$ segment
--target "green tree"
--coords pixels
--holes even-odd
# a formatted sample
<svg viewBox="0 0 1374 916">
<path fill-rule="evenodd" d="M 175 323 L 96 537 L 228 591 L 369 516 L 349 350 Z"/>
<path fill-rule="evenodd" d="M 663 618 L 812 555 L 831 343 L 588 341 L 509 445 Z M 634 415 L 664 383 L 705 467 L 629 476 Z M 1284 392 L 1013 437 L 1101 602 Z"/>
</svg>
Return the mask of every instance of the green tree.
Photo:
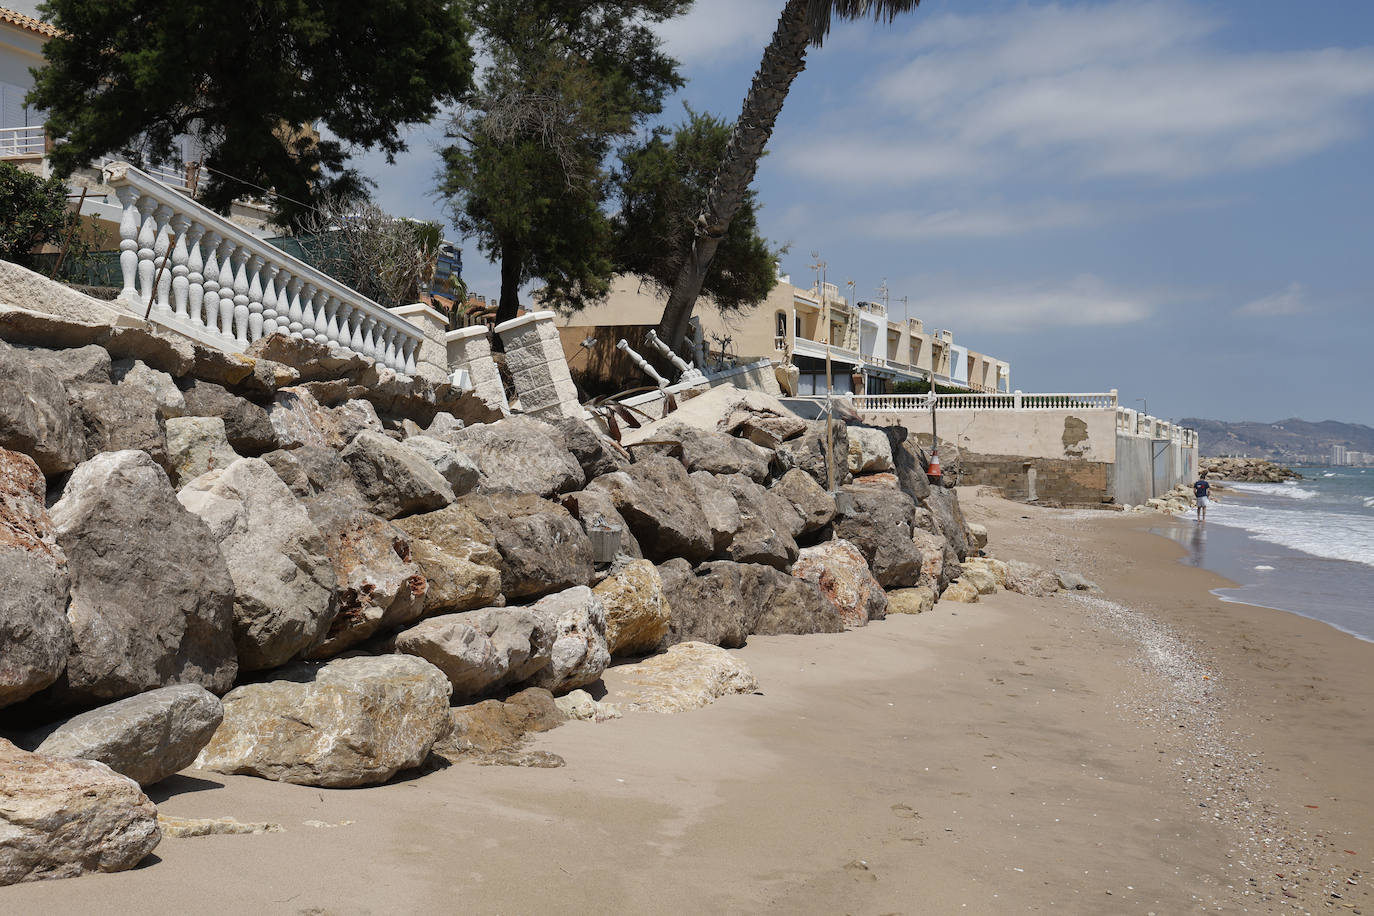
<svg viewBox="0 0 1374 916">
<path fill-rule="evenodd" d="M 632 135 L 645 119 L 661 111 L 663 96 L 682 85 L 675 60 L 663 53 L 651 25 L 685 12 L 691 0 L 475 0 L 469 14 L 490 61 L 466 110 L 452 122 L 449 136 L 457 142 L 445 149 L 440 191 L 450 197 L 455 226 L 492 260 L 500 262 L 501 288 L 496 319 L 505 321 L 517 314 L 519 287 L 534 278 L 543 282 L 542 300 L 573 308 L 606 295 L 614 269 L 612 228 L 604 207 L 611 190 L 606 159 L 617 142 Z"/>
<path fill-rule="evenodd" d="M 691 246 L 693 221 L 727 147 L 733 126 L 709 114 L 701 114 L 688 109 L 688 120 L 671 130 L 656 129 L 644 144 L 623 148 L 615 183 L 620 209 L 613 219 L 617 269 L 644 277 L 663 293 L 671 292 Z M 753 191 L 747 189 L 704 277 L 700 291 L 721 311 L 745 308 L 763 301 L 776 283 L 779 252 L 759 232 L 756 217 L 757 200 Z"/>
<path fill-rule="evenodd" d="M 729 142 L 695 222 L 691 242 L 661 318 L 658 334 L 675 347 L 681 344 L 710 265 L 746 195 L 793 80 L 804 68 L 808 46 L 821 46 L 835 16 L 844 19 L 872 18 L 890 21 L 899 14 L 916 9 L 920 0 L 786 0 L 779 22 L 756 73 Z"/>
<path fill-rule="evenodd" d="M 223 213 L 234 199 L 264 187 L 278 192 L 283 219 L 289 222 L 300 211 L 292 201 L 309 203 L 321 192 L 350 194 L 362 185 L 355 171 L 347 168 L 351 148 L 382 148 L 390 158 L 406 148 L 399 130 L 406 124 L 431 121 L 441 102 L 462 96 L 473 82 L 469 30 L 461 4 L 447 0 L 249 0 L 245 4 L 202 0 L 49 0 L 40 7 L 45 18 L 64 33 L 45 44 L 46 66 L 39 70 L 27 103 L 49 111 L 48 132 L 61 141 L 49 158 L 61 177 L 101 155 L 119 153 L 140 161 L 162 162 L 172 159 L 179 138 L 190 137 L 203 151 L 204 172 L 199 197 Z"/>
<path fill-rule="evenodd" d="M 44 179 L 8 163 L 0 162 L 0 258 L 21 263 L 29 263 L 28 255 L 36 248 L 79 230 L 79 218 L 68 205 L 66 183 L 55 177 Z"/>
</svg>

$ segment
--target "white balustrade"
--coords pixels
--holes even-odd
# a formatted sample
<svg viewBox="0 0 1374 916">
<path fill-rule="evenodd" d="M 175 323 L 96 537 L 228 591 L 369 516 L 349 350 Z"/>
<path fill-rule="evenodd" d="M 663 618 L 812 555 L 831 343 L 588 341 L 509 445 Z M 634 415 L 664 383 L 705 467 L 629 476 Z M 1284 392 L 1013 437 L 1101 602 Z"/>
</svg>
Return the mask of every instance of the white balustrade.
<svg viewBox="0 0 1374 916">
<path fill-rule="evenodd" d="M 46 146 L 45 132 L 43 124 L 19 127 L 0 127 L 0 159 L 28 157 L 44 155 Z"/>
<path fill-rule="evenodd" d="M 149 175 L 123 162 L 105 167 L 107 181 L 123 208 L 120 226 L 119 260 L 123 282 L 120 298 L 141 310 L 151 305 L 157 320 L 228 351 L 240 351 L 261 337 L 275 333 L 333 344 L 372 358 L 400 374 L 413 375 L 422 337 L 418 327 L 314 268 L 259 239 Z"/>
</svg>

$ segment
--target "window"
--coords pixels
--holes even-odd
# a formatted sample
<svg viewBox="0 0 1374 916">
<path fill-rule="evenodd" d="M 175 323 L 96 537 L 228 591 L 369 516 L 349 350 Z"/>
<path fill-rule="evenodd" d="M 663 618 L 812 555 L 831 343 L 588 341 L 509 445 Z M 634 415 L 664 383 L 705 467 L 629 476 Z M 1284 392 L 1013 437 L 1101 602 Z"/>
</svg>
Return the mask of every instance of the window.
<svg viewBox="0 0 1374 916">
<path fill-rule="evenodd" d="M 787 335 L 787 327 L 786 314 L 782 311 L 776 312 L 776 329 L 775 333 L 778 338 L 785 338 Z"/>
</svg>

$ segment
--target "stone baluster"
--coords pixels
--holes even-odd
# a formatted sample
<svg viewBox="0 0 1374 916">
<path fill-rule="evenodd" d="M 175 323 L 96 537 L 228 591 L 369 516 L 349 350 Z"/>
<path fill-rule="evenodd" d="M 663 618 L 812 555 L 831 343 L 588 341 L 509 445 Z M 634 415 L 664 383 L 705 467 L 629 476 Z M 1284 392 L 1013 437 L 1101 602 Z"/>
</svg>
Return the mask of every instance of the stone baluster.
<svg viewBox="0 0 1374 916">
<path fill-rule="evenodd" d="M 301 333 L 304 301 L 308 300 L 309 295 L 303 295 L 292 299 L 287 316 L 287 331 L 293 339 L 301 339 Z"/>
<path fill-rule="evenodd" d="M 352 304 L 340 301 L 335 317 L 335 329 L 332 335 L 332 340 L 343 350 L 352 351 L 351 338 L 352 333 L 351 324 L 356 313 Z"/>
<path fill-rule="evenodd" d="M 407 337 L 403 346 L 403 373 L 410 376 L 415 376 L 417 369 L 415 355 L 419 347 L 420 343 L 419 339 L 412 337 Z"/>
<path fill-rule="evenodd" d="M 372 331 L 376 330 L 376 319 L 369 314 L 364 314 L 363 321 L 359 326 L 359 338 L 357 338 L 357 351 L 371 360 L 376 360 L 376 339 L 372 335 Z"/>
<path fill-rule="evenodd" d="M 328 344 L 332 342 L 330 331 L 330 325 L 333 313 L 337 307 L 338 301 L 337 297 L 323 293 L 316 298 L 317 306 L 312 339 L 321 343 Z"/>
<path fill-rule="evenodd" d="M 165 317 L 171 313 L 170 296 L 172 275 L 169 266 L 172 228 L 171 221 L 174 212 L 170 206 L 162 204 L 154 211 L 154 219 L 158 228 L 154 244 L 154 275 L 156 286 L 156 296 L 155 311 Z"/>
<path fill-rule="evenodd" d="M 278 319 L 282 306 L 290 300 L 286 289 L 293 280 L 289 272 L 274 265 L 269 265 L 264 269 L 268 271 L 268 278 L 264 290 L 262 336 L 266 337 L 274 334 L 278 326 Z"/>
<path fill-rule="evenodd" d="M 141 222 L 138 206 L 139 195 L 136 189 L 130 186 L 122 186 L 116 189 L 116 195 L 123 208 L 120 224 L 119 262 L 121 268 L 123 287 L 120 294 L 120 300 L 137 301 L 138 295 L 136 284 L 138 264 L 139 233 Z"/>
<path fill-rule="evenodd" d="M 219 275 L 220 271 L 219 252 L 223 240 L 219 233 L 212 230 L 206 233 L 203 243 L 205 251 L 204 290 L 203 304 L 205 325 L 211 330 L 216 332 L 220 330 L 219 314 L 220 288 Z"/>
<path fill-rule="evenodd" d="M 219 328 L 221 335 L 230 338 L 235 337 L 233 319 L 234 313 L 234 290 L 235 276 L 234 259 L 239 256 L 238 245 L 227 238 L 220 253 L 221 261 L 221 270 L 219 278 Z"/>
<path fill-rule="evenodd" d="M 363 323 L 366 319 L 365 313 L 355 308 L 351 317 L 350 326 L 349 348 L 361 356 L 366 356 L 364 344 Z"/>
<path fill-rule="evenodd" d="M 249 310 L 248 323 L 249 329 L 246 341 L 250 343 L 262 337 L 264 290 L 262 273 L 266 260 L 261 254 L 251 253 L 247 270 L 250 279 L 247 306 Z"/>
<path fill-rule="evenodd" d="M 320 312 L 324 317 L 324 331 L 322 335 L 322 340 L 335 346 L 342 346 L 339 342 L 339 310 L 343 305 L 336 295 L 327 295 L 327 300 L 324 304 L 324 308 Z"/>
<path fill-rule="evenodd" d="M 187 289 L 189 318 L 192 324 L 198 327 L 205 326 L 203 310 L 204 294 L 204 257 L 201 244 L 202 238 L 206 232 L 205 227 L 197 222 L 190 226 L 187 238 L 188 251 L 187 264 Z"/>
<path fill-rule="evenodd" d="M 246 265 L 252 254 L 245 248 L 236 246 L 233 255 L 234 266 L 232 280 L 232 287 L 234 292 L 232 311 L 232 323 L 234 338 L 242 345 L 248 345 L 249 291 L 250 287 Z"/>
<path fill-rule="evenodd" d="M 187 304 L 189 281 L 188 251 L 186 235 L 191 223 L 190 219 L 182 214 L 176 214 L 171 217 L 170 223 L 175 240 L 172 244 L 171 261 L 171 279 L 172 309 L 175 316 L 183 320 L 189 320 Z"/>
<path fill-rule="evenodd" d="M 140 228 L 137 237 L 138 247 L 137 251 L 138 293 L 139 303 L 146 306 L 153 299 L 154 257 L 154 247 L 157 235 L 157 228 L 153 213 L 158 203 L 151 197 L 145 195 L 139 199 L 138 206 L 141 216 Z"/>
<path fill-rule="evenodd" d="M 384 350 L 386 365 L 399 372 L 404 370 L 404 362 L 402 355 L 401 346 L 403 339 L 400 333 L 400 329 L 393 326 L 387 328 L 384 334 Z"/>
<path fill-rule="evenodd" d="M 327 297 L 327 293 L 322 290 L 307 299 L 302 299 L 301 306 L 301 327 L 299 335 L 302 339 L 309 340 L 313 339 L 315 333 L 314 328 L 317 312 Z"/>
</svg>

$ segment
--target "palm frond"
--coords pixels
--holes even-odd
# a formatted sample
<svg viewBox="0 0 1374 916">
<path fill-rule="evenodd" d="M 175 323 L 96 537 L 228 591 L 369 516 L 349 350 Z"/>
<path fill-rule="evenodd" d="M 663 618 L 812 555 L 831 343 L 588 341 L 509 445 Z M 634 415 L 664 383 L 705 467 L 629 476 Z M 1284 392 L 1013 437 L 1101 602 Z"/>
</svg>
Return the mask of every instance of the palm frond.
<svg viewBox="0 0 1374 916">
<path fill-rule="evenodd" d="M 914 10 L 921 0 L 810 0 L 806 16 L 811 45 L 819 47 L 830 30 L 833 17 L 849 20 L 871 17 L 876 21 L 890 23 L 900 14 Z"/>
</svg>

